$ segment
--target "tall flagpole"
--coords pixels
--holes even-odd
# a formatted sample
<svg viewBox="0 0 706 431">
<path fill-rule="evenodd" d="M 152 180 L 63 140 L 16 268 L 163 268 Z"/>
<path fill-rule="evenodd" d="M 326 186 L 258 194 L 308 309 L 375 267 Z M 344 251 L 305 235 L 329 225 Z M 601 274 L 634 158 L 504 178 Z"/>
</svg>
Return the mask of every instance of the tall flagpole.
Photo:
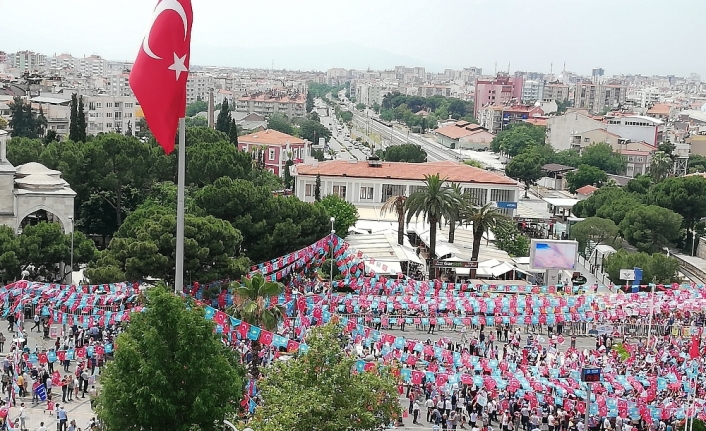
<svg viewBox="0 0 706 431">
<path fill-rule="evenodd" d="M 184 277 L 184 239 L 185 193 L 185 117 L 179 118 L 179 125 L 178 134 L 179 138 L 178 151 L 178 184 L 177 207 L 176 257 L 175 290 L 178 294 L 183 292 L 184 286 L 183 275 Z"/>
</svg>

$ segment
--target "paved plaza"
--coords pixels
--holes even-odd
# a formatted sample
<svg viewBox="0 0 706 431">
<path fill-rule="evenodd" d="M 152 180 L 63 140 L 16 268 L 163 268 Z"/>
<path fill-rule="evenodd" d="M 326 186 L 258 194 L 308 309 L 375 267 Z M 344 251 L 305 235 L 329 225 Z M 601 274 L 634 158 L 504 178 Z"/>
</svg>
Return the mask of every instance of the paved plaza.
<svg viewBox="0 0 706 431">
<path fill-rule="evenodd" d="M 35 406 L 32 405 L 32 399 L 31 390 L 27 397 L 17 397 L 17 405 L 10 409 L 9 419 L 14 422 L 20 411 L 20 404 L 24 403 L 29 415 L 26 424 L 26 430 L 35 431 L 43 421 L 45 426 L 50 431 L 57 430 L 56 408 L 53 415 L 45 411 L 47 403 L 43 402 Z M 61 402 L 61 389 L 55 387 L 52 391 L 54 396 L 53 401 L 63 405 L 68 415 L 68 421 L 75 420 L 77 428 L 87 431 L 89 423 L 95 416 L 91 408 L 88 393 L 84 399 L 79 393 L 78 399 L 65 404 Z M 54 340 L 42 338 L 42 334 L 35 331 L 29 334 L 27 346 L 33 351 L 37 346 L 40 350 L 54 347 Z M 0 329 L 9 341 L 14 337 L 8 330 L 6 321 L 2 320 L 0 324 Z M 63 369 L 56 361 L 54 369 L 62 372 L 62 377 L 69 373 L 63 373 Z M 7 354 L 9 342 L 5 344 L 4 352 L 0 354 L 0 358 L 4 358 Z M 76 362 L 72 361 L 70 369 L 72 376 L 75 371 Z M 95 388 L 99 388 L 98 379 Z"/>
</svg>

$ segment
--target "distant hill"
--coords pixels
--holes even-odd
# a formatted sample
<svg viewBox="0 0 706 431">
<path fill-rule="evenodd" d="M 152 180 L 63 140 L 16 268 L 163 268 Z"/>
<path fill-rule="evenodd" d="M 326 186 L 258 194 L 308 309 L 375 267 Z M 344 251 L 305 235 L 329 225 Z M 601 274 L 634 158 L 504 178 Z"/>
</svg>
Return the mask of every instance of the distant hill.
<svg viewBox="0 0 706 431">
<path fill-rule="evenodd" d="M 443 71 L 445 66 L 424 61 L 407 56 L 394 54 L 380 49 L 367 47 L 346 42 L 316 45 L 284 46 L 260 48 L 202 46 L 194 45 L 192 49 L 192 63 L 200 65 L 218 65 L 234 67 L 261 68 L 270 69 L 274 60 L 274 69 L 305 70 L 314 70 L 325 71 L 331 68 L 340 67 L 350 69 L 365 69 L 369 68 L 376 70 L 392 69 L 396 66 L 403 65 L 408 67 L 419 66 L 424 67 L 429 71 Z"/>
</svg>

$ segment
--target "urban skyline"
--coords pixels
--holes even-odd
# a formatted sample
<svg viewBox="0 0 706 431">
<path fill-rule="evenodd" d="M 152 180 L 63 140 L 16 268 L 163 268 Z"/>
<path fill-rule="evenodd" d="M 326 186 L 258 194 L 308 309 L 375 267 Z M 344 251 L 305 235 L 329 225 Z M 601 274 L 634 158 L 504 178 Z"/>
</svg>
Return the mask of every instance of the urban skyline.
<svg viewBox="0 0 706 431">
<path fill-rule="evenodd" d="M 706 5 L 688 0 L 687 7 L 665 8 L 655 1 L 577 1 L 570 4 L 552 0 L 529 4 L 513 0 L 500 4 L 484 0 L 466 1 L 448 0 L 432 6 L 420 0 L 407 1 L 403 8 L 391 1 L 374 3 L 364 0 L 338 13 L 322 0 L 308 0 L 295 5 L 273 0 L 252 4 L 236 5 L 220 0 L 194 5 L 195 15 L 192 64 L 207 66 L 270 68 L 296 70 L 324 70 L 334 67 L 357 69 L 390 69 L 397 65 L 420 65 L 431 71 L 477 66 L 489 71 L 519 70 L 557 73 L 564 68 L 586 76 L 595 67 L 603 67 L 608 75 L 628 74 L 688 76 L 692 73 L 706 75 L 706 59 L 688 56 L 688 40 L 698 40 L 697 17 L 706 12 Z M 117 8 L 84 0 L 68 0 L 64 7 L 47 16 L 33 16 L 33 32 L 27 33 L 21 2 L 7 1 L 0 3 L 0 13 L 5 19 L 0 31 L 1 49 L 10 52 L 28 49 L 51 55 L 67 52 L 79 58 L 96 53 L 112 60 L 131 61 L 149 22 L 153 2 L 126 0 Z M 76 37 L 76 32 L 62 32 L 58 23 L 80 23 L 78 33 L 91 37 Z M 670 24 L 679 22 L 680 32 L 668 31 Z M 109 15 L 119 26 L 106 25 L 104 17 Z M 666 55 L 683 46 L 684 55 Z M 655 31 L 662 32 L 660 37 L 646 37 Z M 37 0 L 38 6 L 47 1 Z"/>
</svg>

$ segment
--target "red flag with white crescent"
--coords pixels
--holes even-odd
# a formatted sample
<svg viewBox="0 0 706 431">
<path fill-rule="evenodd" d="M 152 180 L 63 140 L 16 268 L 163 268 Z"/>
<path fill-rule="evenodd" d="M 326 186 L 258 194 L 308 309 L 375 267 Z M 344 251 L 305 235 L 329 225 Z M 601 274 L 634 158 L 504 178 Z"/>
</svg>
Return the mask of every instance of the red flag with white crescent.
<svg viewBox="0 0 706 431">
<path fill-rule="evenodd" d="M 179 118 L 185 117 L 186 101 L 186 85 L 189 71 L 191 32 L 193 21 L 193 14 L 191 0 L 160 0 L 156 6 L 150 28 L 143 41 L 129 78 L 130 85 L 141 107 L 148 125 L 157 142 L 162 146 L 167 154 L 174 150 Z"/>
</svg>

